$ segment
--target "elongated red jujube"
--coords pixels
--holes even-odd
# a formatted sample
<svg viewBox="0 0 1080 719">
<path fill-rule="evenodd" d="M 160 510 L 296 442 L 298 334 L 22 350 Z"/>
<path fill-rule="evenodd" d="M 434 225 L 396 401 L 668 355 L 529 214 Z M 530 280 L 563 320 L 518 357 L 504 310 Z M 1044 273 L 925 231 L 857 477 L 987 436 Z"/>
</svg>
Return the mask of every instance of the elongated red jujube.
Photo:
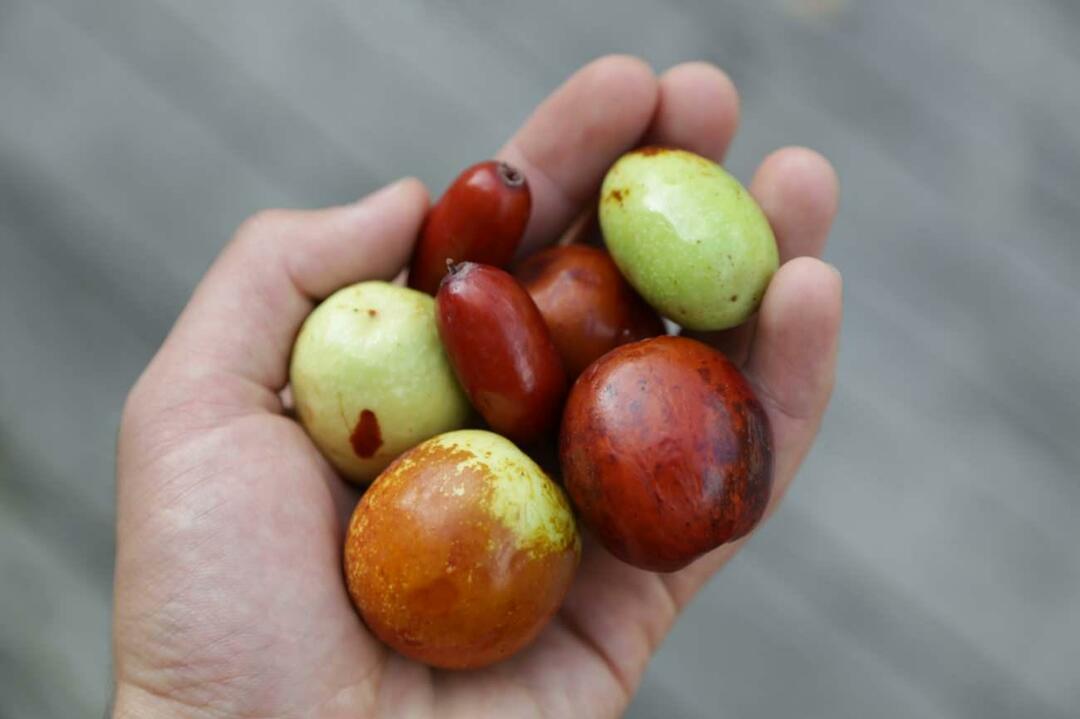
<svg viewBox="0 0 1080 719">
<path fill-rule="evenodd" d="M 429 212 L 412 257 L 408 282 L 409 286 L 434 295 L 447 271 L 447 259 L 456 262 L 471 261 L 502 267 L 510 263 L 524 234 L 531 210 L 531 193 L 525 176 L 509 164 L 497 161 L 485 161 L 469 167 L 459 175 Z"/>
<path fill-rule="evenodd" d="M 630 286 L 606 251 L 598 248 L 576 244 L 546 249 L 529 257 L 515 268 L 514 275 L 530 294 L 544 318 L 562 358 L 569 377 L 574 379 L 594 361 L 617 346 L 663 334 L 664 326 L 659 316 Z"/>
<path fill-rule="evenodd" d="M 520 443 L 527 444 L 539 439 L 554 426 L 559 416 L 566 390 L 566 376 L 561 360 L 540 312 L 523 287 L 508 273 L 492 266 L 468 262 L 454 265 L 442 282 L 436 298 L 436 317 L 440 338 L 458 378 L 471 402 L 494 431 Z"/>
<path fill-rule="evenodd" d="M 720 352 L 689 338 L 664 336 L 618 347 L 590 366 L 574 385 L 566 404 L 560 435 L 560 457 L 564 484 L 580 516 L 609 551 L 630 564 L 653 571 L 675 571 L 711 549 L 747 534 L 763 516 L 772 487 L 772 439 L 767 415 L 740 371 Z"/>
</svg>

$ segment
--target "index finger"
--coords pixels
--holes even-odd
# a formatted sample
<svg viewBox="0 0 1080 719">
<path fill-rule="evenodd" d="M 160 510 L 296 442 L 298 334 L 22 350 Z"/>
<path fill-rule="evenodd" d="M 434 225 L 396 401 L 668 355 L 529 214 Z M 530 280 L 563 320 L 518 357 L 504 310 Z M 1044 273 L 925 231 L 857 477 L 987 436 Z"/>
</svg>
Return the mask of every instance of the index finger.
<svg viewBox="0 0 1080 719">
<path fill-rule="evenodd" d="M 526 252 L 554 240 L 594 198 L 605 172 L 619 156 L 640 142 L 648 127 L 657 103 L 658 89 L 656 78 L 650 67 L 638 58 L 614 55 L 595 60 L 574 74 L 539 106 L 516 134 L 496 155 L 521 170 L 528 179 L 532 193 L 533 210 L 522 246 Z"/>
</svg>

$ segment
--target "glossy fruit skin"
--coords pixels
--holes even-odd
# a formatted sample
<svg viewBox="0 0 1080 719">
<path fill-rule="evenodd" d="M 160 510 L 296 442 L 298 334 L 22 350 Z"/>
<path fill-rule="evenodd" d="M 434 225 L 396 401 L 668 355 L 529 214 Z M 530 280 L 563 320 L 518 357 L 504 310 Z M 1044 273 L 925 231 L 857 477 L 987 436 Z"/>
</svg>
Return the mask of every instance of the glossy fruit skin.
<svg viewBox="0 0 1080 719">
<path fill-rule="evenodd" d="M 459 380 L 473 405 L 493 430 L 517 442 L 525 444 L 539 440 L 558 420 L 567 386 L 566 376 L 557 350 L 539 311 L 526 291 L 507 272 L 487 265 L 463 263 L 455 266 L 443 281 L 436 298 L 436 320 L 442 343 Z"/>
<path fill-rule="evenodd" d="M 660 318 L 628 284 L 607 252 L 598 248 L 575 244 L 548 248 L 529 257 L 515 268 L 514 275 L 530 294 L 544 318 L 570 378 L 575 378 L 594 361 L 617 346 L 665 333 L 664 326 Z"/>
<path fill-rule="evenodd" d="M 290 365 L 290 384 L 298 419 L 325 458 L 347 479 L 362 484 L 370 482 L 400 453 L 432 436 L 465 426 L 472 412 L 439 341 L 432 297 L 413 290 L 383 282 L 362 282 L 337 291 L 318 306 L 305 321 L 294 344 Z"/>
<path fill-rule="evenodd" d="M 521 172 L 504 162 L 486 161 L 469 167 L 459 175 L 429 212 L 412 258 L 408 282 L 409 287 L 434 295 L 447 271 L 447 259 L 455 262 L 474 261 L 502 268 L 510 263 L 524 234 L 531 210 L 531 194 L 527 180 Z"/>
<path fill-rule="evenodd" d="M 437 667 L 457 669 L 483 666 L 510 656 L 531 641 L 557 609 L 567 592 L 580 557 L 580 540 L 568 501 L 560 488 L 508 440 L 486 431 L 464 430 L 435 437 L 403 455 L 374 482 L 354 511 L 345 540 L 344 565 L 349 593 L 365 622 L 380 639 L 405 656 Z"/>
<path fill-rule="evenodd" d="M 619 347 L 596 362 L 578 379 L 567 401 L 560 436 L 560 455 L 564 484 L 580 517 L 610 552 L 632 565 L 655 571 L 676 571 L 707 551 L 747 534 L 763 516 L 772 487 L 772 439 L 767 415 L 740 371 L 718 351 L 689 338 L 666 336 Z"/>
<path fill-rule="evenodd" d="M 606 246 L 625 277 L 654 309 L 683 327 L 696 330 L 720 330 L 741 324 L 756 310 L 777 267 L 779 257 L 775 238 L 765 215 L 747 190 L 718 164 L 688 151 L 649 146 L 626 154 L 611 167 L 602 184 L 599 217 Z"/>
</svg>

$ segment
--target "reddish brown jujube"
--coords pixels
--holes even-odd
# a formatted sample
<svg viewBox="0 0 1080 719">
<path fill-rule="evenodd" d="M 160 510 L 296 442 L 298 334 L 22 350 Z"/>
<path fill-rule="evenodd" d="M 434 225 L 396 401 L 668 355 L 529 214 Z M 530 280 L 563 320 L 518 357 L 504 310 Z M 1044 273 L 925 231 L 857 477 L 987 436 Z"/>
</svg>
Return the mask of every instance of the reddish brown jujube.
<svg viewBox="0 0 1080 719">
<path fill-rule="evenodd" d="M 665 333 L 664 326 L 658 314 L 644 302 L 622 276 L 607 252 L 601 249 L 582 245 L 568 245 L 546 249 L 526 259 L 515 269 L 514 274 L 530 294 L 544 318 L 562 358 L 569 377 L 574 379 L 591 363 L 617 346 Z"/>
<path fill-rule="evenodd" d="M 487 265 L 464 263 L 454 266 L 443 281 L 436 297 L 436 318 L 440 337 L 451 364 L 470 401 L 493 430 L 519 443 L 535 442 L 555 426 L 565 396 L 567 381 L 560 357 L 541 315 L 526 291 L 505 271 Z"/>
<path fill-rule="evenodd" d="M 487 161 L 471 166 L 459 175 L 429 212 L 412 257 L 408 282 L 409 286 L 434 295 L 447 270 L 447 259 L 455 262 L 472 261 L 503 267 L 510 263 L 525 232 L 531 209 L 531 195 L 527 181 L 523 174 L 505 162 Z"/>
<path fill-rule="evenodd" d="M 510 441 L 487 431 L 465 430 L 436 436 L 402 455 L 381 474 L 360 500 L 346 531 L 344 569 L 350 597 L 373 633 L 401 654 L 443 668 L 475 668 L 503 659 L 529 643 L 557 610 L 570 585 L 580 552 L 580 542 L 570 507 L 562 491 Z"/>
<path fill-rule="evenodd" d="M 611 553 L 638 567 L 658 571 L 675 571 L 713 548 L 747 534 L 761 518 L 768 502 L 772 484 L 772 439 L 766 413 L 743 375 L 723 354 L 693 339 L 663 336 L 623 346 L 602 357 L 581 375 L 567 399 L 560 435 L 560 455 L 564 484 L 581 518 Z"/>
</svg>

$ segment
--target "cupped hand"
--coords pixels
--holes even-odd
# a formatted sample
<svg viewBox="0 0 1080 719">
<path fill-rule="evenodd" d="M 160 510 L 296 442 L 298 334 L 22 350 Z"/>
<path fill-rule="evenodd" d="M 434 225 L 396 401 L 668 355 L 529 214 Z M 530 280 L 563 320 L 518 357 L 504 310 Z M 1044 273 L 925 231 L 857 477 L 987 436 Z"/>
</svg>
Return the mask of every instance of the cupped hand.
<svg viewBox="0 0 1080 719">
<path fill-rule="evenodd" d="M 201 282 L 166 341 L 133 389 L 126 405 L 119 438 L 117 550 L 113 633 L 117 716 L 268 717 L 613 717 L 625 710 L 652 654 L 692 596 L 746 541 L 723 546 L 676 574 L 657 575 L 622 564 L 588 540 L 578 575 L 562 610 L 527 651 L 490 668 L 462 673 L 433 670 L 395 655 L 369 634 L 349 602 L 340 568 L 344 523 L 358 495 L 340 480 L 282 406 L 290 346 L 304 318 L 317 302 L 342 286 L 366 279 L 394 277 L 406 263 L 429 202 L 421 183 L 405 179 L 349 205 L 316 211 L 264 211 L 244 224 Z M 547 99 L 498 155 L 525 171 L 534 192 L 534 209 L 525 242 L 532 249 L 555 238 L 594 201 L 602 175 L 620 154 L 644 141 L 679 146 L 721 160 L 738 119 L 738 99 L 730 80 L 713 66 L 695 62 L 673 68 L 658 78 L 638 59 L 608 56 L 583 68 Z M 775 509 L 814 439 L 832 387 L 841 311 L 840 276 L 819 256 L 838 202 L 835 174 L 823 158 L 805 149 L 784 149 L 765 159 L 750 186 L 776 232 L 782 263 L 751 326 L 708 337 L 740 362 L 769 412 L 774 434 L 776 479 L 770 509 Z"/>
</svg>

